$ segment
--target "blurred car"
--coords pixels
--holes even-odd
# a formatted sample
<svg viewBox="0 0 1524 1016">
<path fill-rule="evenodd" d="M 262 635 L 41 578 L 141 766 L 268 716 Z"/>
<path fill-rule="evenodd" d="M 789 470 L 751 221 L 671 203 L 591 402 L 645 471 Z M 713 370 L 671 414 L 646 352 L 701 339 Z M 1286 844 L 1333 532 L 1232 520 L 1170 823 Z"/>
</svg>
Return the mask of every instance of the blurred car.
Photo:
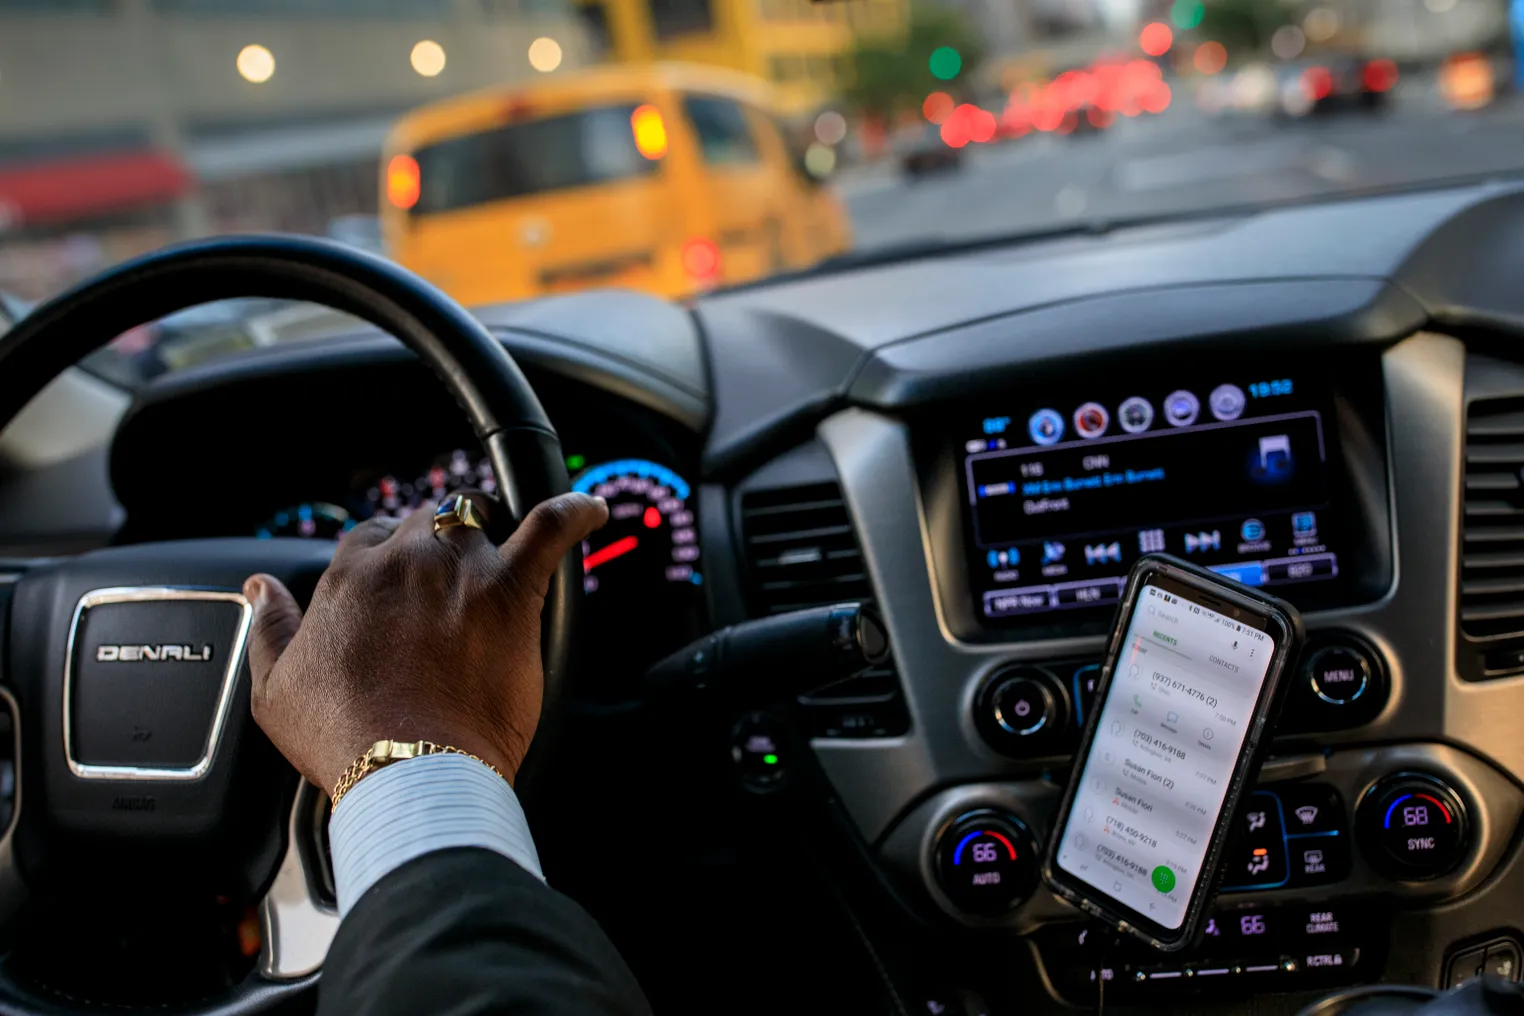
<svg viewBox="0 0 1524 1016">
<path fill-rule="evenodd" d="M 912 129 L 903 129 L 895 133 L 892 141 L 894 155 L 904 175 L 912 180 L 939 173 L 957 170 L 962 164 L 964 156 L 962 147 L 955 147 L 944 141 L 941 127 L 929 123 Z"/>
<path fill-rule="evenodd" d="M 1000 137 L 1020 137 L 1032 131 L 1065 135 L 1098 133 L 1110 127 L 1119 116 L 1132 117 L 1142 114 L 1159 114 L 1168 108 L 1172 100 L 1172 89 L 1163 79 L 1162 69 L 1156 61 L 1145 59 L 1099 59 L 1087 65 L 1066 70 L 1050 80 L 1024 80 L 1012 88 L 999 121 Z"/>
<path fill-rule="evenodd" d="M 1367 59 L 1348 54 L 1327 53 L 1278 65 L 1275 69 L 1276 90 L 1279 101 L 1276 110 L 1279 114 L 1296 117 L 1349 110 L 1373 112 L 1385 109 L 1400 75 L 1395 61 L 1385 58 Z"/>
<path fill-rule="evenodd" d="M 844 209 L 832 193 L 803 171 L 777 123 L 772 88 L 761 80 L 722 69 L 679 64 L 619 65 L 559 76 L 530 86 L 491 89 L 423 107 L 400 120 L 388 140 L 383 165 L 381 224 L 386 250 L 469 306 L 610 284 L 677 297 L 809 265 L 848 248 L 849 229 Z"/>
</svg>

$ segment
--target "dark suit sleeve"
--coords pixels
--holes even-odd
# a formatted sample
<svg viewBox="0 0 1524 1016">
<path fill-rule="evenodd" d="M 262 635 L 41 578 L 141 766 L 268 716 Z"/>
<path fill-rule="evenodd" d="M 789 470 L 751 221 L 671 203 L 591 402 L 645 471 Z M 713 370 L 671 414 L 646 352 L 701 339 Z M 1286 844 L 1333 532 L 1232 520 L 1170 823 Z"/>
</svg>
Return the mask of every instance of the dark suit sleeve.
<svg viewBox="0 0 1524 1016">
<path fill-rule="evenodd" d="M 651 1008 L 622 958 L 594 919 L 569 898 L 553 890 L 511 860 L 485 849 L 457 848 L 424 855 L 391 872 L 368 890 L 342 920 L 320 979 L 318 1016 L 476 1016 L 480 1014 L 648 1014 Z"/>
</svg>

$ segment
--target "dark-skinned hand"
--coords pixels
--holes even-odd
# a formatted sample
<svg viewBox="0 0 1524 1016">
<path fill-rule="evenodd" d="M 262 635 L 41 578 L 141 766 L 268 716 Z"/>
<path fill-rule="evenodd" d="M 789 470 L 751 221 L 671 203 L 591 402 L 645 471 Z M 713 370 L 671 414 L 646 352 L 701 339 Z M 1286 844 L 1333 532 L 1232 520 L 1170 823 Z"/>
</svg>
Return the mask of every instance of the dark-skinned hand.
<svg viewBox="0 0 1524 1016">
<path fill-rule="evenodd" d="M 543 692 L 539 623 L 547 589 L 560 559 L 606 521 L 609 511 L 602 499 L 568 493 L 538 505 L 500 549 L 480 530 L 459 525 L 435 534 L 430 503 L 403 521 L 376 517 L 345 534 L 304 615 L 284 584 L 269 575 L 252 575 L 243 588 L 255 611 L 249 646 L 253 716 L 278 749 L 310 782 L 330 792 L 345 769 L 377 740 L 429 740 L 474 754 L 496 766 L 511 782 L 527 752 L 539 721 Z"/>
</svg>

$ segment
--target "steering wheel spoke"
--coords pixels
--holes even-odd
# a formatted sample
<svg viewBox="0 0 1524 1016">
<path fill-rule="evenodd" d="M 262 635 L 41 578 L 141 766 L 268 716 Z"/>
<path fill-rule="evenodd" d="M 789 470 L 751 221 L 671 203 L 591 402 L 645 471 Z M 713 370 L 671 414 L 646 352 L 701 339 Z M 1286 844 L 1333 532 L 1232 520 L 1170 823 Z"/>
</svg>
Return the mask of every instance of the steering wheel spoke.
<svg viewBox="0 0 1524 1016">
<path fill-rule="evenodd" d="M 263 936 L 258 972 L 271 981 L 288 981 L 306 977 L 320 970 L 338 927 L 339 918 L 330 862 L 325 852 L 326 838 L 321 834 L 329 809 L 328 796 L 304 780 L 292 805 L 285 853 L 271 885 L 259 908 Z"/>
</svg>

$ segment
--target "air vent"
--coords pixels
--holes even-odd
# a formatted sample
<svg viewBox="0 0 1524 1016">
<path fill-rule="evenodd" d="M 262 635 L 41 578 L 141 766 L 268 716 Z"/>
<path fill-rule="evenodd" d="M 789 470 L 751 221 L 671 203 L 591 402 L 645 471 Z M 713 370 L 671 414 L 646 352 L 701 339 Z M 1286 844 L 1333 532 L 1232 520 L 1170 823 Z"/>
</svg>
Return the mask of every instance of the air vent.
<svg viewBox="0 0 1524 1016">
<path fill-rule="evenodd" d="M 1461 584 L 1461 629 L 1472 640 L 1491 642 L 1524 638 L 1524 398 L 1474 401 L 1468 411 L 1465 457 L 1464 506 Z M 1510 669 L 1505 660 L 1520 655 L 1501 646 L 1488 646 L 1486 670 Z"/>
<path fill-rule="evenodd" d="M 759 613 L 773 614 L 840 601 L 871 599 L 871 593 L 861 554 L 839 487 L 834 482 L 745 493 L 742 499 L 742 530 L 751 577 L 754 605 Z"/>
</svg>

